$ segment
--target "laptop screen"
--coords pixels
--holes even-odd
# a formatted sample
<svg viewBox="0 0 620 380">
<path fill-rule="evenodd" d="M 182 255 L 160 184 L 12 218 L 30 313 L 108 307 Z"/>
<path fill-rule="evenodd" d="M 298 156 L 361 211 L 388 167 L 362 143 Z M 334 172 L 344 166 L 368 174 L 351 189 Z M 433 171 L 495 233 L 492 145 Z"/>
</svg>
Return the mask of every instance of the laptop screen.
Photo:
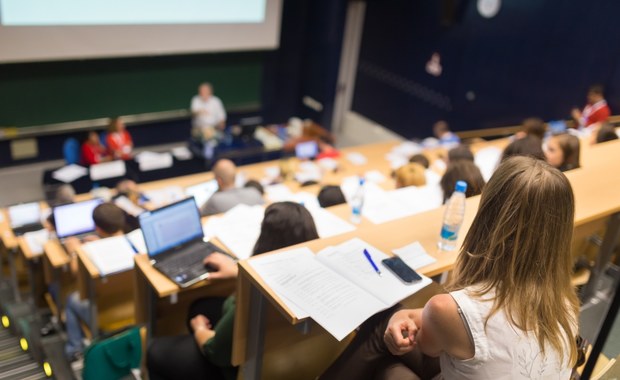
<svg viewBox="0 0 620 380">
<path fill-rule="evenodd" d="M 199 212 L 193 197 L 192 197 L 150 212 L 144 212 L 139 217 L 140 226 L 142 230 L 149 256 L 153 257 L 172 248 L 196 239 L 202 239 L 204 235 L 203 232 Z"/>
<path fill-rule="evenodd" d="M 99 199 L 93 199 L 85 201 L 58 206 L 53 209 L 54 218 L 57 237 L 60 239 L 72 236 L 78 235 L 95 231 L 95 225 L 92 217 L 93 211 L 97 206 L 103 203 L 103 200 Z"/>
<path fill-rule="evenodd" d="M 308 141 L 299 143 L 295 146 L 295 150 L 297 158 L 302 159 L 308 159 L 316 157 L 318 153 L 318 146 L 316 141 Z"/>
<path fill-rule="evenodd" d="M 40 206 L 36 201 L 31 203 L 21 204 L 9 207 L 8 210 L 11 228 L 16 228 L 31 224 L 40 223 Z"/>
<path fill-rule="evenodd" d="M 188 187 L 185 190 L 186 195 L 194 197 L 199 208 L 203 206 L 219 188 L 217 181 L 215 179 L 199 184 Z"/>
</svg>

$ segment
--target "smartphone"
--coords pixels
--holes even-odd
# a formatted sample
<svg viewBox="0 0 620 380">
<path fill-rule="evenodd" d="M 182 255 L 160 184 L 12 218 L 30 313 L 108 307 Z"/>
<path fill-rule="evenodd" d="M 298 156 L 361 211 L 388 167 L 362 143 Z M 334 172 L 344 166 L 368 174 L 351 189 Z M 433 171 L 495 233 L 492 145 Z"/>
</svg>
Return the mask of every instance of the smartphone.
<svg viewBox="0 0 620 380">
<path fill-rule="evenodd" d="M 410 267 L 398 256 L 395 256 L 382 260 L 383 265 L 385 266 L 399 278 L 406 283 L 411 283 L 419 281 L 422 279 L 418 273 Z"/>
</svg>

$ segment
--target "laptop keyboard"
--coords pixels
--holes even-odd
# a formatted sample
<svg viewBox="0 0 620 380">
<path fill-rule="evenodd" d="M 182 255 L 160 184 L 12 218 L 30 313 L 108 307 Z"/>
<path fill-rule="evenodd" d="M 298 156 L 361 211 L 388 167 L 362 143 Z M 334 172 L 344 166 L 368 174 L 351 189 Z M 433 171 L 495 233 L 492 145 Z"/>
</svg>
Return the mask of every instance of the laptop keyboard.
<svg viewBox="0 0 620 380">
<path fill-rule="evenodd" d="M 177 275 L 183 273 L 190 275 L 199 275 L 206 272 L 206 269 L 203 263 L 204 258 L 216 250 L 214 247 L 208 244 L 204 245 L 200 245 L 193 248 L 176 257 L 171 258 L 160 264 L 158 266 L 173 278 Z"/>
</svg>

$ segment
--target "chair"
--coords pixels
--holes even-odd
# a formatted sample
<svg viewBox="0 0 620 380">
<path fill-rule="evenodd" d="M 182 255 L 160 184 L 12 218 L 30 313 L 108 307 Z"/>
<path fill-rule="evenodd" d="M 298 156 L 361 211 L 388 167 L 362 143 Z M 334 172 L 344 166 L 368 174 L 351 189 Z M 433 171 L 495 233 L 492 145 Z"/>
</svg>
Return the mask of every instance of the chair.
<svg viewBox="0 0 620 380">
<path fill-rule="evenodd" d="M 67 138 L 63 144 L 63 155 L 65 160 L 67 164 L 78 164 L 80 160 L 80 145 L 77 139 L 73 138 Z"/>
<path fill-rule="evenodd" d="M 142 335 L 139 327 L 134 327 L 111 334 L 107 337 L 102 337 L 94 341 L 86 350 L 84 356 L 84 365 L 83 380 L 108 379 L 118 379 L 130 377 L 134 369 L 139 369 L 141 365 L 142 353 Z"/>
</svg>

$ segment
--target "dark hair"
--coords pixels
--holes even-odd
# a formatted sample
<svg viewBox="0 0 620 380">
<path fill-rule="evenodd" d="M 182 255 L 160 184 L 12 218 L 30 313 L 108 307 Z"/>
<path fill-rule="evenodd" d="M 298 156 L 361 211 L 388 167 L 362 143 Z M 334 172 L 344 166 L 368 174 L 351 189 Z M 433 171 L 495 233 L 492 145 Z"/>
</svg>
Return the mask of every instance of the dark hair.
<svg viewBox="0 0 620 380">
<path fill-rule="evenodd" d="M 603 96 L 604 94 L 604 89 L 603 85 L 599 84 L 594 84 L 589 87 L 588 92 L 591 93 L 597 94 Z"/>
<path fill-rule="evenodd" d="M 532 157 L 538 159 L 545 160 L 545 156 L 542 147 L 542 140 L 532 135 L 527 135 L 526 137 L 516 140 L 512 142 L 507 146 L 503 152 L 501 160 L 502 162 L 508 158 L 514 156 L 527 156 Z"/>
<path fill-rule="evenodd" d="M 258 181 L 251 179 L 246 182 L 244 186 L 246 188 L 254 188 L 262 195 L 264 195 L 264 189 L 261 183 Z"/>
<path fill-rule="evenodd" d="M 302 205 L 292 202 L 278 202 L 272 204 L 266 208 L 260 234 L 254 247 L 253 255 L 255 255 L 271 251 L 315 239 L 319 238 L 313 218 L 307 209 Z"/>
<path fill-rule="evenodd" d="M 533 136 L 538 138 L 542 140 L 544 137 L 546 130 L 545 124 L 542 119 L 535 117 L 525 119 L 522 123 L 524 132 L 529 136 Z"/>
<path fill-rule="evenodd" d="M 322 187 L 318 195 L 318 201 L 321 207 L 323 208 L 337 205 L 345 203 L 346 201 L 344 194 L 339 186 L 327 185 Z"/>
<path fill-rule="evenodd" d="M 575 136 L 568 133 L 562 133 L 564 134 L 555 135 L 554 138 L 556 138 L 559 146 L 563 153 L 563 161 L 559 169 L 563 172 L 569 170 L 575 169 L 580 167 L 580 143 L 579 139 Z"/>
<path fill-rule="evenodd" d="M 469 147 L 465 145 L 458 145 L 448 151 L 448 158 L 449 162 L 461 160 L 467 160 L 473 162 L 474 160 L 474 156 Z"/>
<path fill-rule="evenodd" d="M 430 165 L 430 163 L 428 159 L 425 155 L 421 154 L 414 154 L 409 160 L 410 163 L 417 163 L 421 165 L 426 169 L 428 169 Z"/>
<path fill-rule="evenodd" d="M 104 232 L 111 235 L 124 230 L 126 217 L 125 212 L 113 203 L 104 203 L 94 208 L 92 217 L 95 225 Z"/>
<path fill-rule="evenodd" d="M 451 197 L 455 189 L 456 182 L 463 179 L 467 184 L 466 197 L 470 197 L 481 193 L 485 185 L 485 182 L 479 169 L 473 162 L 465 160 L 457 160 L 459 161 L 450 162 L 447 169 L 440 182 L 441 187 L 444 195 L 444 202 Z"/>
<path fill-rule="evenodd" d="M 616 134 L 615 129 L 612 125 L 605 123 L 600 128 L 597 134 L 596 139 L 596 143 L 600 143 L 614 140 L 618 139 L 618 135 Z"/>
</svg>

